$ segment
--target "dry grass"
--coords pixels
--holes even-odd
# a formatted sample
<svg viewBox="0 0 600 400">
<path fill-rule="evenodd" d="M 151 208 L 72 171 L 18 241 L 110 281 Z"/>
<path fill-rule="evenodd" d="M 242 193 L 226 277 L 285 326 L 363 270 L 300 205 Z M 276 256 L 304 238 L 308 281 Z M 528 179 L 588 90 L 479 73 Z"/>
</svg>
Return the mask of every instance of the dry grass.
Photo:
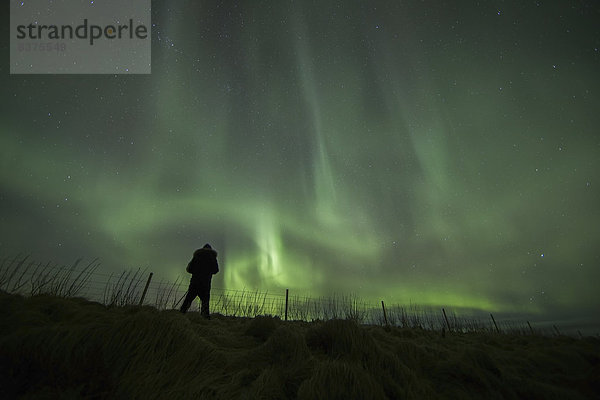
<svg viewBox="0 0 600 400">
<path fill-rule="evenodd" d="M 447 333 L 443 338 L 439 331 L 411 328 L 359 325 L 355 321 L 335 319 L 323 322 L 284 321 L 275 317 L 244 318 L 216 315 L 209 321 L 192 312 L 184 315 L 172 310 L 161 311 L 149 306 L 110 307 L 82 299 L 41 295 L 26 297 L 1 292 L 0 300 L 0 398 L 24 398 L 235 399 L 456 399 L 504 398 L 583 399 L 600 397 L 600 340 L 593 338 L 578 339 L 566 337 L 530 336 L 487 333 Z"/>
</svg>

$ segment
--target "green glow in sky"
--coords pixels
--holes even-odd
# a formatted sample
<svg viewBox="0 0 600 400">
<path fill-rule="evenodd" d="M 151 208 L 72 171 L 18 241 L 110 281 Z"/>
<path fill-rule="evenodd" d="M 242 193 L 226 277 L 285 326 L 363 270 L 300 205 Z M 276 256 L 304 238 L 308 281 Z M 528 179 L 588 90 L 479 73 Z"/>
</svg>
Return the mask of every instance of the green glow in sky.
<svg viewBox="0 0 600 400">
<path fill-rule="evenodd" d="M 208 241 L 218 250 L 222 271 L 213 281 L 213 287 L 280 291 L 286 288 L 305 294 L 355 293 L 366 299 L 557 316 L 587 315 L 598 309 L 600 169 L 599 102 L 600 34 L 598 6 L 576 3 L 560 6 L 550 2 L 467 2 L 456 8 L 436 2 L 251 2 L 234 6 L 199 1 L 153 2 L 151 76 L 76 76 L 8 75 L 8 61 L 3 62 L 2 86 L 0 199 L 2 228 L 0 249 L 5 256 L 28 252 L 36 259 L 68 262 L 79 257 L 100 257 L 107 271 L 143 266 L 170 279 L 181 275 L 193 251 Z"/>
</svg>

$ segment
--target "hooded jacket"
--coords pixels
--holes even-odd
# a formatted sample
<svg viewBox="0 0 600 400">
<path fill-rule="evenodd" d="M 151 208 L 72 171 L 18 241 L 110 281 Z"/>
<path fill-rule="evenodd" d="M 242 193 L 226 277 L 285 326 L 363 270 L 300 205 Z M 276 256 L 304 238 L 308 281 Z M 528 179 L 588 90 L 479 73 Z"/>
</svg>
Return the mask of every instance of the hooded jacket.
<svg viewBox="0 0 600 400">
<path fill-rule="evenodd" d="M 204 247 L 195 251 L 192 259 L 188 264 L 186 271 L 192 275 L 192 281 L 203 281 L 210 280 L 213 274 L 215 274 L 219 271 L 217 259 L 217 252 L 211 248 Z"/>
</svg>

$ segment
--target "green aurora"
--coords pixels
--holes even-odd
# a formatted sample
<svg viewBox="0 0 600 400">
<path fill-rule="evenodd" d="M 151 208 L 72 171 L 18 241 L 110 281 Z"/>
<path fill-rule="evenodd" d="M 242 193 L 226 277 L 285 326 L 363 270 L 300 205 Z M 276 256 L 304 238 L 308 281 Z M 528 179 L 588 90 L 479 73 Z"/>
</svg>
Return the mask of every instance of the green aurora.
<svg viewBox="0 0 600 400">
<path fill-rule="evenodd" d="M 273 1 L 248 2 L 156 1 L 152 4 L 152 75 L 8 75 L 8 25 L 3 26 L 5 60 L 2 73 L 0 207 L 2 256 L 26 253 L 37 259 L 68 263 L 78 257 L 101 257 L 104 272 L 145 267 L 168 280 L 182 275 L 193 250 L 209 242 L 218 250 L 222 272 L 214 277 L 213 288 L 242 288 L 310 294 L 355 293 L 364 299 L 537 315 L 541 318 L 583 318 L 599 308 L 600 137 L 599 133 L 600 9 L 595 2 L 469 1 L 452 6 L 443 2 Z"/>
</svg>

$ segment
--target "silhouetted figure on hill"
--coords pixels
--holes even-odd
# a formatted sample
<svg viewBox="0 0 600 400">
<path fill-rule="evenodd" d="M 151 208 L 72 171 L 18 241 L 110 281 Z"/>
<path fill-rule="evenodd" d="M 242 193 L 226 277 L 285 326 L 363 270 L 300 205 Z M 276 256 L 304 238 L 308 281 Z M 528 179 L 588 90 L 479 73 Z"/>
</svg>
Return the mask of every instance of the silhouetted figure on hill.
<svg viewBox="0 0 600 400">
<path fill-rule="evenodd" d="M 187 266 L 186 271 L 192 274 L 188 291 L 180 310 L 183 314 L 188 310 L 193 300 L 198 296 L 201 301 L 201 315 L 210 319 L 209 308 L 210 292 L 212 275 L 218 273 L 217 252 L 207 243 L 202 248 L 195 251 L 192 259 Z"/>
</svg>

